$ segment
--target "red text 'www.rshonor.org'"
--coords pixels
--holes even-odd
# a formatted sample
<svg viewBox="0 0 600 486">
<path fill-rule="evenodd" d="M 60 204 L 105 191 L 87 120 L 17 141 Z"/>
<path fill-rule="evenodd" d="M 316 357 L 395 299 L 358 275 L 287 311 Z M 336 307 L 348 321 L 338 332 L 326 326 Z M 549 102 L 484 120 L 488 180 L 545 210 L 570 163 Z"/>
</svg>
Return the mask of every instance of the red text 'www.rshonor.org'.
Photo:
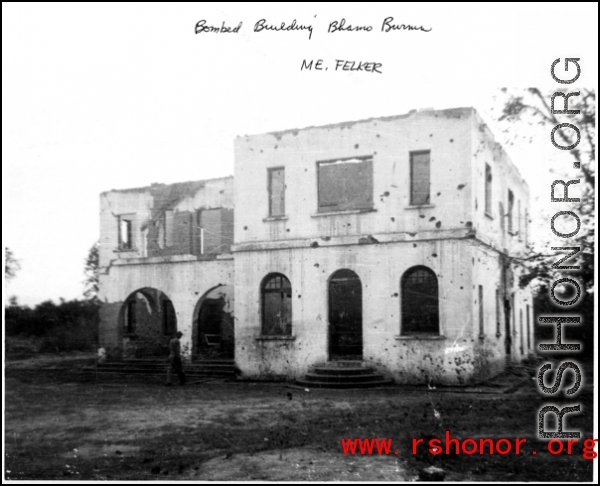
<svg viewBox="0 0 600 486">
<path fill-rule="evenodd" d="M 505 438 L 494 439 L 488 438 L 475 439 L 471 438 L 461 439 L 451 437 L 447 430 L 444 438 L 430 438 L 427 442 L 421 438 L 412 440 L 412 455 L 423 453 L 428 453 L 432 455 L 444 454 L 449 455 L 497 454 L 501 455 L 514 454 L 537 454 L 536 450 L 530 448 L 526 451 L 522 448 L 528 441 L 524 438 L 516 438 L 512 440 Z M 353 438 L 345 439 L 340 439 L 343 454 L 382 455 L 399 454 L 398 450 L 392 450 L 392 438 Z M 594 451 L 598 439 L 587 438 L 581 444 L 579 439 L 570 439 L 563 441 L 556 439 L 551 440 L 541 447 L 553 455 L 565 454 L 569 455 L 581 452 L 584 459 L 591 460 L 596 458 L 598 454 Z"/>
</svg>

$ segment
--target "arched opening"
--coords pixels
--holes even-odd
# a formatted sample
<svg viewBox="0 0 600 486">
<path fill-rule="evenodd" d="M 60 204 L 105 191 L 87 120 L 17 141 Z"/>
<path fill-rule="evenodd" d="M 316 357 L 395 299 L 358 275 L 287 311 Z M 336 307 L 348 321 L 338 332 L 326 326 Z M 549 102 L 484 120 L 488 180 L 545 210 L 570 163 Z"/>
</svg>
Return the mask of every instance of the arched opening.
<svg viewBox="0 0 600 486">
<path fill-rule="evenodd" d="M 235 343 L 234 338 L 233 297 L 233 287 L 228 285 L 220 285 L 209 290 L 200 298 L 194 310 L 192 339 L 193 345 L 193 359 L 233 359 Z"/>
<path fill-rule="evenodd" d="M 172 302 L 165 293 L 157 289 L 147 287 L 132 292 L 123 303 L 119 317 L 119 324 L 122 331 L 123 341 L 123 352 L 125 357 L 157 357 L 168 356 L 169 352 L 168 344 L 177 330 L 176 313 Z"/>
<path fill-rule="evenodd" d="M 420 334 L 440 334 L 439 321 L 439 306 L 438 283 L 437 277 L 433 271 L 427 267 L 423 266 L 416 266 L 407 270 L 401 278 L 401 335 Z"/>
<path fill-rule="evenodd" d="M 341 360 L 345 359 L 356 360 L 362 359 L 363 352 L 362 311 L 362 287 L 360 279 L 356 273 L 346 268 L 335 272 L 330 279 L 328 292 L 329 312 L 329 360 Z"/>
<path fill-rule="evenodd" d="M 283 335 L 288 336 L 292 334 L 292 289 L 291 284 L 288 278 L 282 274 L 276 273 L 272 273 L 265 277 L 261 285 L 261 291 L 262 335 Z"/>
</svg>

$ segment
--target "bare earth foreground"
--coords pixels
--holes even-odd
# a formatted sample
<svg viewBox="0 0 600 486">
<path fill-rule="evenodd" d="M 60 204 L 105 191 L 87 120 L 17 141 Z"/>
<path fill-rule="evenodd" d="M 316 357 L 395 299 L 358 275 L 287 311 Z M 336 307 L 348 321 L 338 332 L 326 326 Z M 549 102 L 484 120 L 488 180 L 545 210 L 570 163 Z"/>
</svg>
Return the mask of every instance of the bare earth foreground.
<svg viewBox="0 0 600 486">
<path fill-rule="evenodd" d="M 537 411 L 546 404 L 581 404 L 582 413 L 567 415 L 565 430 L 581 430 L 589 438 L 593 429 L 593 393 L 589 368 L 580 392 L 568 401 L 550 400 L 539 392 L 537 382 L 523 369 L 502 376 L 484 386 L 468 389 L 413 387 L 392 387 L 370 390 L 309 390 L 282 383 L 207 381 L 183 387 L 164 387 L 159 378 L 132 379 L 120 377 L 111 380 L 78 373 L 80 362 L 63 358 L 7 361 L 5 376 L 5 479 L 13 480 L 128 480 L 405 481 L 417 480 L 420 471 L 431 464 L 444 470 L 446 481 L 591 481 L 593 461 L 582 458 L 582 440 L 572 448 L 572 454 L 550 455 L 545 442 L 537 441 Z M 423 445 L 412 455 L 412 438 L 443 438 L 447 429 L 453 438 L 508 438 L 514 444 L 511 454 L 444 454 L 432 456 Z M 390 455 L 343 454 L 340 438 L 393 438 Z M 519 455 L 513 454 L 516 437 L 527 439 Z"/>
</svg>

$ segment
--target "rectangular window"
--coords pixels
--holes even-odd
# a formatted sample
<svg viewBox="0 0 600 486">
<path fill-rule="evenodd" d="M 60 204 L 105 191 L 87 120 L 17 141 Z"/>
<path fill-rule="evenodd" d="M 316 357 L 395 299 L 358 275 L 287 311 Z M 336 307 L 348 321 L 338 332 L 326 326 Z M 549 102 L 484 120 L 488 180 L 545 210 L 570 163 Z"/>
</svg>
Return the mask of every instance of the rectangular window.
<svg viewBox="0 0 600 486">
<path fill-rule="evenodd" d="M 484 321 L 483 295 L 483 286 L 479 285 L 478 289 L 479 315 L 479 337 L 482 338 L 485 336 Z"/>
<path fill-rule="evenodd" d="M 174 211 L 172 210 L 166 210 L 164 213 L 164 247 L 169 247 L 174 245 L 175 238 Z"/>
<path fill-rule="evenodd" d="M 523 313 L 521 308 L 519 311 L 520 325 L 519 324 L 520 339 L 520 354 L 523 355 L 524 353 L 524 344 L 523 317 Z"/>
<path fill-rule="evenodd" d="M 422 151 L 418 152 L 410 152 L 410 205 L 413 206 L 425 205 L 430 204 L 430 151 Z"/>
<path fill-rule="evenodd" d="M 285 172 L 284 168 L 274 168 L 268 170 L 268 180 L 269 202 L 269 217 L 285 216 Z"/>
<path fill-rule="evenodd" d="M 233 210 L 225 208 L 218 208 L 198 211 L 197 216 L 197 228 L 195 248 L 195 254 L 206 256 L 215 256 L 221 254 L 230 252 L 233 241 Z"/>
<path fill-rule="evenodd" d="M 531 348 L 531 339 L 530 318 L 530 308 L 529 304 L 527 304 L 526 309 L 527 335 L 527 350 L 529 351 Z"/>
<path fill-rule="evenodd" d="M 318 212 L 325 212 L 366 209 L 373 209 L 373 160 L 372 156 L 317 162 L 318 174 Z"/>
<path fill-rule="evenodd" d="M 522 239 L 521 235 L 522 225 L 522 218 L 521 213 L 522 215 L 521 208 L 521 202 L 522 201 L 518 200 L 518 211 L 517 218 L 518 236 L 520 241 Z"/>
<path fill-rule="evenodd" d="M 501 334 L 501 310 L 502 302 L 500 293 L 500 289 L 497 288 L 496 291 L 496 335 L 498 338 Z"/>
<path fill-rule="evenodd" d="M 514 230 L 513 221 L 514 195 L 511 190 L 508 190 L 508 215 L 507 213 L 508 221 L 508 232 L 512 234 Z"/>
<path fill-rule="evenodd" d="M 133 249 L 133 240 L 132 221 L 131 217 L 127 216 L 119 216 L 119 223 L 118 230 L 119 228 L 118 245 L 119 249 L 126 250 Z"/>
<path fill-rule="evenodd" d="M 485 213 L 490 216 L 492 215 L 492 173 L 491 168 L 487 163 L 485 169 Z"/>
</svg>

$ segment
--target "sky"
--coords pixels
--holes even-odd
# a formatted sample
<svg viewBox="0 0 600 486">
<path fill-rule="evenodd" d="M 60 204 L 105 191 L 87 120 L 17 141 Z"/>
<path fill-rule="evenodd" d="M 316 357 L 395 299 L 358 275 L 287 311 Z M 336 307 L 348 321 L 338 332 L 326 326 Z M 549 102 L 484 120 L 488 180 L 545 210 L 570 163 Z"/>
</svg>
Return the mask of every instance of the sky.
<svg viewBox="0 0 600 486">
<path fill-rule="evenodd" d="M 317 3 L 65 4 L 2 3 L 2 199 L 3 243 L 20 260 L 21 270 L 4 286 L 4 299 L 15 294 L 21 304 L 34 305 L 45 300 L 82 298 L 86 254 L 99 236 L 99 196 L 102 191 L 233 175 L 233 142 L 236 136 L 406 113 L 412 109 L 474 106 L 499 136 L 494 121 L 494 98 L 500 87 L 554 89 L 559 86 L 550 77 L 550 66 L 556 58 L 578 57 L 583 70 L 577 86 L 597 87 L 597 4 L 453 4 L 372 3 L 360 5 Z M 540 242 L 550 223 L 544 215 L 550 184 L 555 178 L 547 169 L 567 166 L 565 155 L 551 146 L 548 128 L 532 129 L 532 141 L 505 148 L 530 185 Z M 380 62 L 382 73 L 335 71 L 335 59 Z M 268 25 L 312 25 L 312 35 L 306 30 L 254 32 L 254 25 L 263 18 Z M 206 25 L 236 27 L 242 23 L 239 33 L 195 33 L 196 23 L 202 19 Z M 329 23 L 343 19 L 350 26 L 372 26 L 372 31 L 327 33 Z M 421 26 L 426 30 L 381 32 L 382 21 L 393 16 L 394 23 Z M 323 59 L 328 71 L 301 71 L 304 60 Z"/>
</svg>

